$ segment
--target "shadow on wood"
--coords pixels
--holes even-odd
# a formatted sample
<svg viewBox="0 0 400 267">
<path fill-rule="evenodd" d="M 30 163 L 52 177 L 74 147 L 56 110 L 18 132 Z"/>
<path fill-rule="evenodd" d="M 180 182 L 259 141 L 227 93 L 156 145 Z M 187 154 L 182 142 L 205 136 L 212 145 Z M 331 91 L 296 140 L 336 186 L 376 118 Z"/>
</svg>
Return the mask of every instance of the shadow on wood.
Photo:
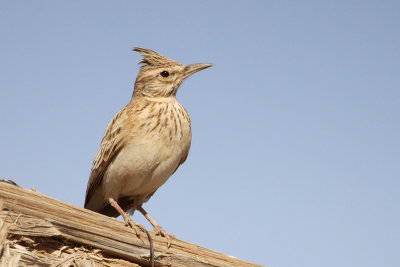
<svg viewBox="0 0 400 267">
<path fill-rule="evenodd" d="M 0 184 L 0 266 L 139 266 L 150 266 L 150 254 L 147 236 L 144 232 L 138 239 L 133 231 L 117 219 L 105 216 L 41 194 L 33 190 L 26 189 L 2 180 Z M 243 266 L 260 266 L 183 241 L 172 238 L 171 247 L 167 249 L 166 240 L 150 232 L 154 242 L 156 266 L 177 266 L 220 267 Z"/>
</svg>

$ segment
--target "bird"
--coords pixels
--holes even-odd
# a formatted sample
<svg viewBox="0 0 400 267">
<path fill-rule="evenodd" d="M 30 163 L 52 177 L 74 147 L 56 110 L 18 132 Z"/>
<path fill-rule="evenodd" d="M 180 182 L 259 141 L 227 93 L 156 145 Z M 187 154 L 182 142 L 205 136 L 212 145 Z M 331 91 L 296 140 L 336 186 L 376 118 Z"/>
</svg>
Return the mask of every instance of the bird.
<svg viewBox="0 0 400 267">
<path fill-rule="evenodd" d="M 132 215 L 135 210 L 140 211 L 154 228 L 155 234 L 166 238 L 169 247 L 171 238 L 165 231 L 142 207 L 169 178 L 187 158 L 191 144 L 192 135 L 191 130 L 191 120 L 186 110 L 178 101 L 176 97 L 178 89 L 185 79 L 197 72 L 213 66 L 209 63 L 201 63 L 185 65 L 170 59 L 152 50 L 135 46 L 133 50 L 141 54 L 140 69 L 135 81 L 132 96 L 128 104 L 117 113 L 108 125 L 95 158 L 92 165 L 86 192 L 84 207 L 90 210 L 112 217 L 122 216 L 126 224 L 135 230 L 136 235 L 140 237 L 140 231 L 147 231 L 143 226 L 135 223 L 128 214 Z"/>
</svg>

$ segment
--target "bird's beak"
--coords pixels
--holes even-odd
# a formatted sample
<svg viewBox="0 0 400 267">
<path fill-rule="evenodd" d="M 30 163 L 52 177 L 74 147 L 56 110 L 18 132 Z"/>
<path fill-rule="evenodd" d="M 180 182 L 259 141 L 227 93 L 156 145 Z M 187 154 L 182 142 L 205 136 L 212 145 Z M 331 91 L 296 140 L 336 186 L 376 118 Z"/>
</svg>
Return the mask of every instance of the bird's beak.
<svg viewBox="0 0 400 267">
<path fill-rule="evenodd" d="M 196 64 L 193 64 L 185 66 L 184 73 L 184 78 L 186 78 L 191 75 L 197 72 L 210 67 L 214 65 L 213 64 L 207 63 L 200 63 Z"/>
</svg>

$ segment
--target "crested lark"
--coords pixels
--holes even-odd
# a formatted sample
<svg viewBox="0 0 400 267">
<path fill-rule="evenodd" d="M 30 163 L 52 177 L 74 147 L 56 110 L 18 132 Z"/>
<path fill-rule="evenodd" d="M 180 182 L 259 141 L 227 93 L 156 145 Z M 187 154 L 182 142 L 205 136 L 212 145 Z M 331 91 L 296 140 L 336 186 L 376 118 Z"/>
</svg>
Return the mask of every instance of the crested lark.
<svg viewBox="0 0 400 267">
<path fill-rule="evenodd" d="M 91 210 L 113 217 L 123 216 L 124 220 L 139 234 L 139 228 L 143 231 L 142 226 L 136 225 L 125 212 L 138 210 L 146 217 L 153 226 L 156 233 L 166 237 L 169 245 L 171 240 L 166 233 L 147 213 L 142 207 L 143 203 L 149 200 L 158 188 L 164 184 L 167 180 L 187 158 L 191 142 L 191 125 L 189 116 L 184 107 L 176 100 L 176 94 L 179 87 L 186 78 L 199 71 L 212 66 L 212 64 L 194 64 L 185 66 L 148 49 L 140 48 L 133 49 L 142 54 L 141 68 L 135 82 L 134 92 L 130 101 L 109 123 L 92 166 L 90 177 L 88 182 L 84 207 Z"/>
</svg>

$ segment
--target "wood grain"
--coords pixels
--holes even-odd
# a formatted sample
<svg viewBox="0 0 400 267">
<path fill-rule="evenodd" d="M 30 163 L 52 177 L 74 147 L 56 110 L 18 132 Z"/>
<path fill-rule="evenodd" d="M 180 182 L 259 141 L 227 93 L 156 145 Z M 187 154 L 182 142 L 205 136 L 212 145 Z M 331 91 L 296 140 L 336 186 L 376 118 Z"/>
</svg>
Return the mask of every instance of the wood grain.
<svg viewBox="0 0 400 267">
<path fill-rule="evenodd" d="M 36 259 L 39 266 L 75 266 L 62 264 L 72 262 L 76 259 L 86 260 L 98 263 L 102 266 L 149 266 L 149 245 L 146 234 L 142 233 L 139 240 L 130 228 L 126 227 L 123 222 L 47 196 L 33 190 L 26 189 L 4 182 L 0 182 L 0 199 L 2 206 L 0 217 L 3 232 L 7 232 L 7 236 L 2 238 L 0 229 L 0 246 L 2 258 L 14 245 L 14 252 L 19 251 L 20 259 L 31 263 L 35 263 L 35 254 L 29 254 L 29 249 L 15 249 L 16 244 L 20 246 L 29 245 L 34 248 L 43 247 L 37 251 L 46 251 L 46 243 L 54 245 L 53 250 L 59 252 L 59 257 L 51 258 L 58 253 L 36 254 L 41 255 L 41 259 Z M 168 250 L 165 239 L 151 233 L 154 243 L 156 266 L 178 266 L 221 267 L 244 266 L 261 266 L 193 244 L 177 239 L 172 239 L 171 246 Z M 63 256 L 63 246 L 65 251 L 70 251 Z M 96 266 L 89 264 L 80 266 Z"/>
</svg>

